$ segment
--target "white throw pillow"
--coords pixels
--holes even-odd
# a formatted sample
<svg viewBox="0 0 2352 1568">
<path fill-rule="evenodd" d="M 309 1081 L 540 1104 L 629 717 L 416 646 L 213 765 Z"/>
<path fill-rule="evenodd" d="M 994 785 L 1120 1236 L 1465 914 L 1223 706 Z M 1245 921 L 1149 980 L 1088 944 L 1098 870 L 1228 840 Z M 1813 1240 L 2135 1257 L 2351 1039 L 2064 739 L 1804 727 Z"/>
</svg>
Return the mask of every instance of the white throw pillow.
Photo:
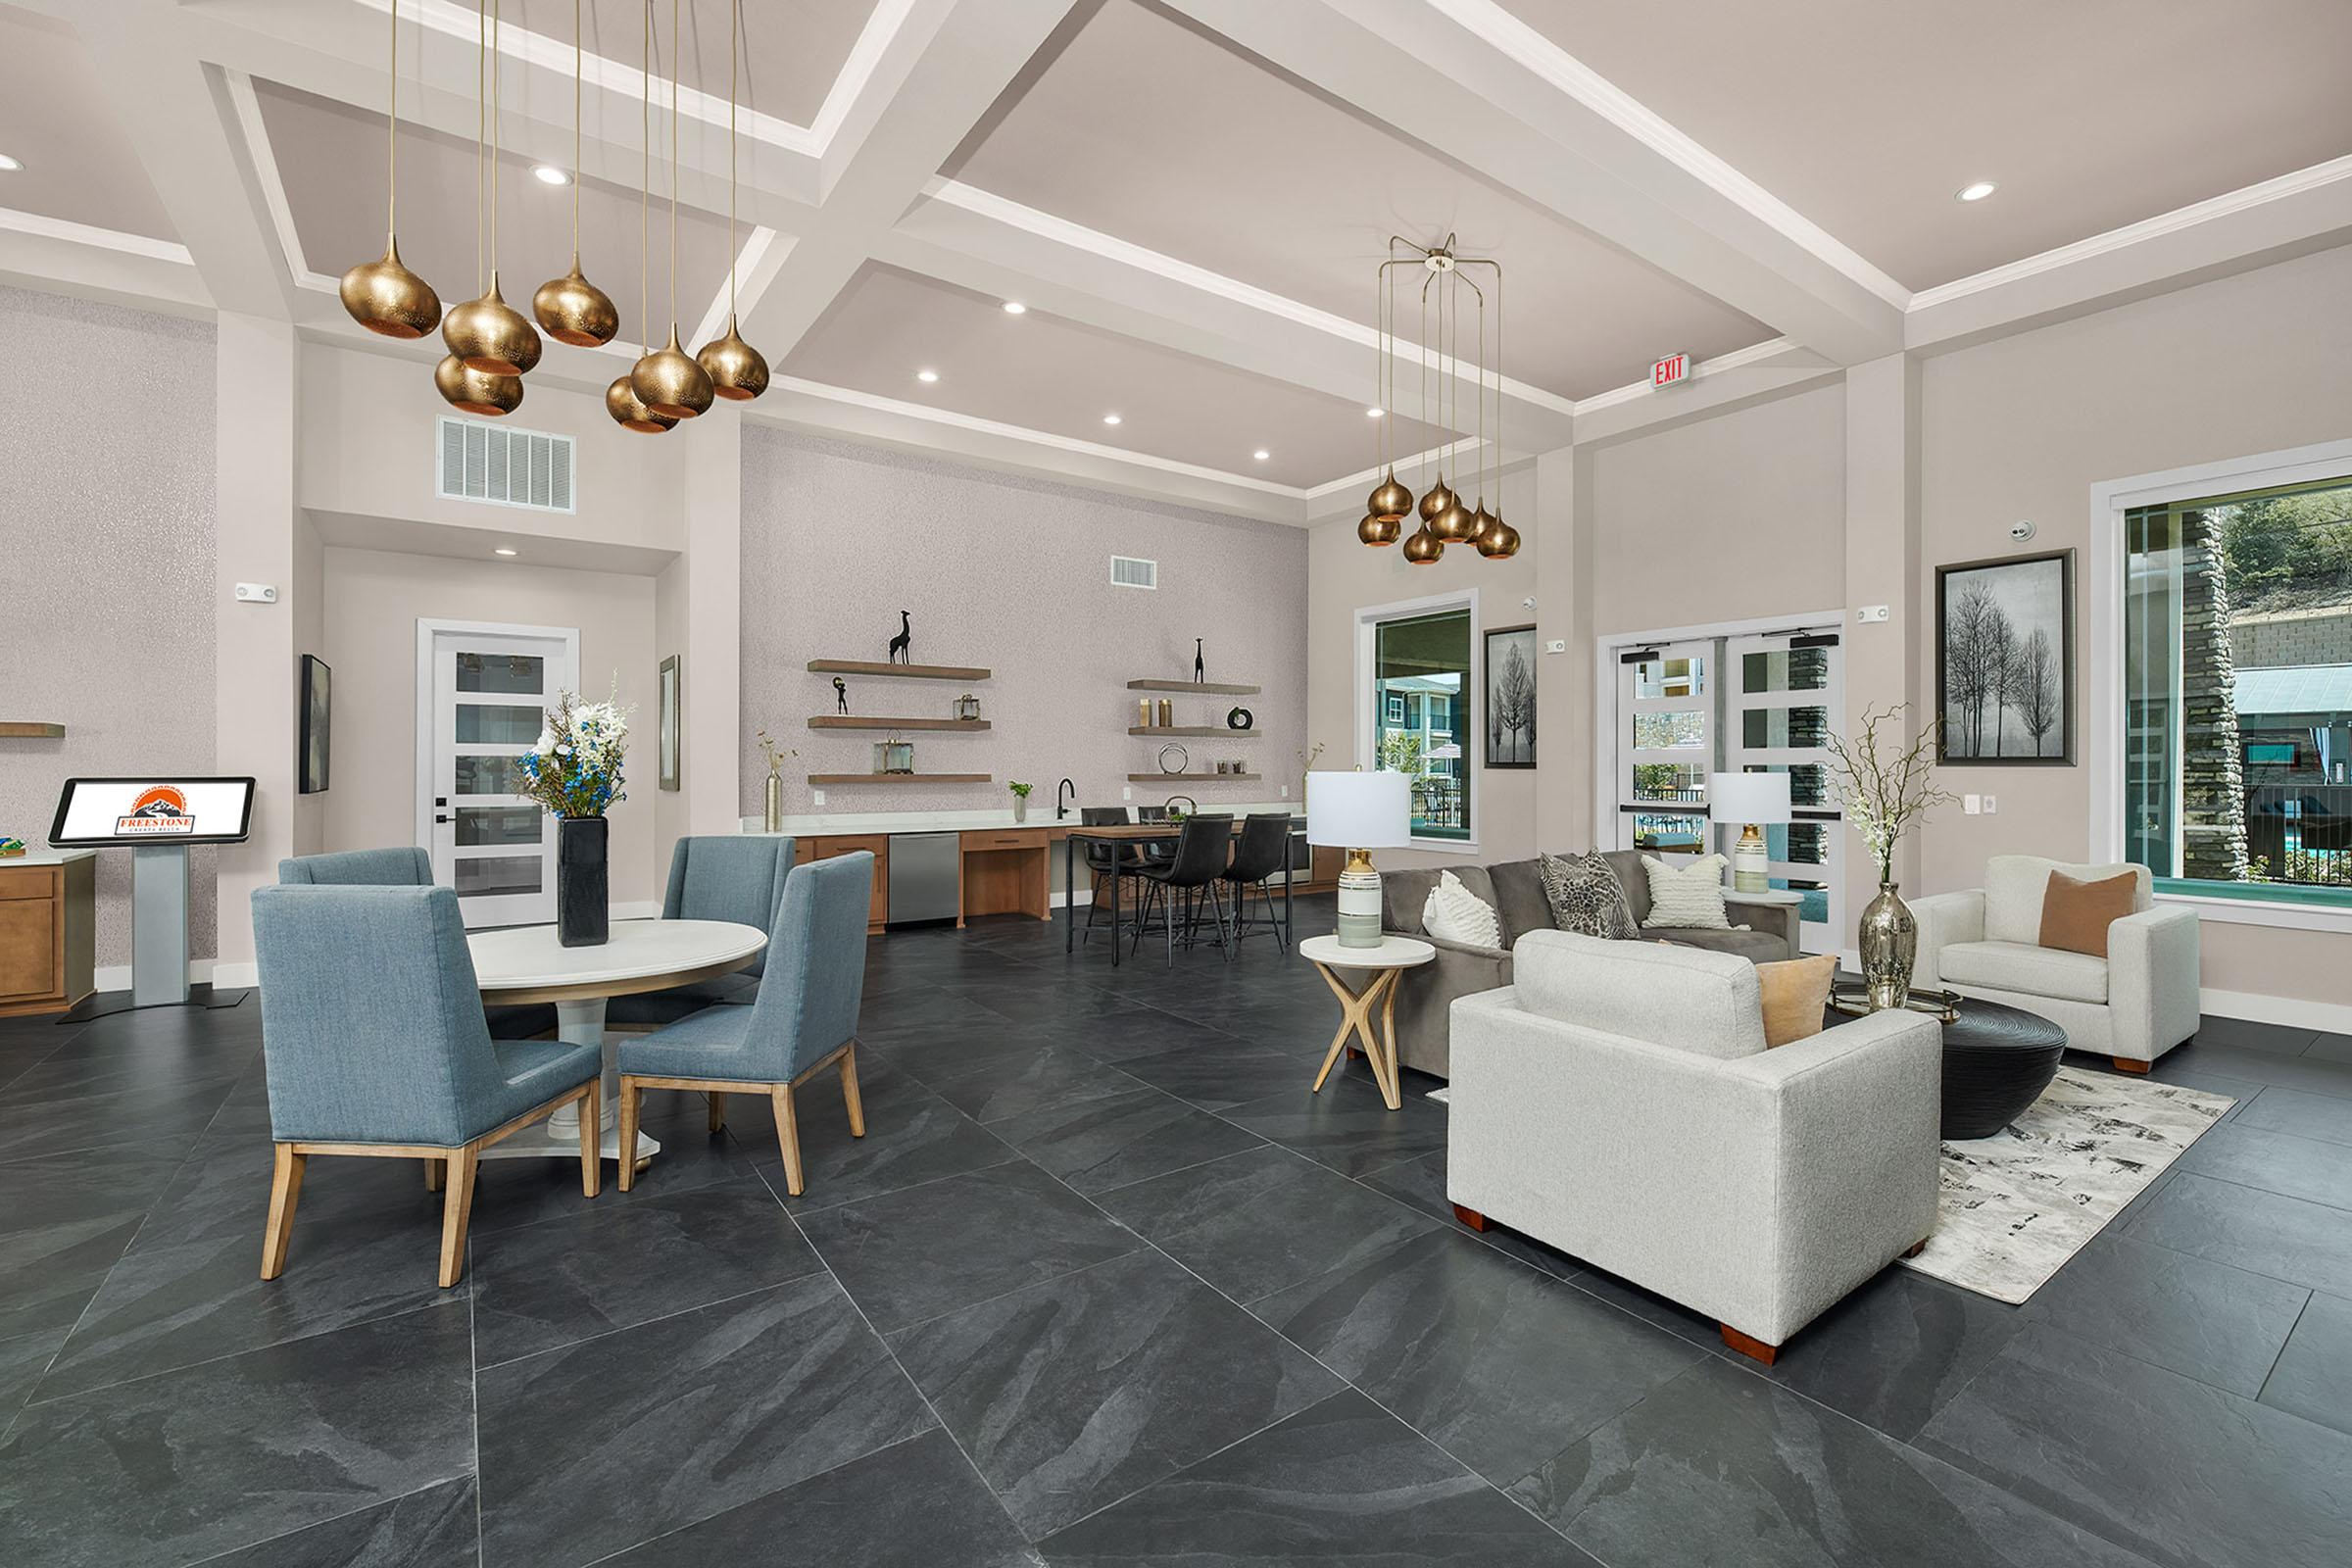
<svg viewBox="0 0 2352 1568">
<path fill-rule="evenodd" d="M 1727 860 L 1719 854 L 1711 854 L 1680 866 L 1672 866 L 1655 858 L 1644 857 L 1642 864 L 1650 886 L 1651 907 L 1642 924 L 1646 928 L 1729 929 L 1721 874 Z"/>
<path fill-rule="evenodd" d="M 1494 909 L 1464 886 L 1454 872 L 1445 871 L 1425 901 L 1421 918 L 1426 932 L 1434 937 L 1492 949 L 1499 945 L 1499 922 Z"/>
</svg>

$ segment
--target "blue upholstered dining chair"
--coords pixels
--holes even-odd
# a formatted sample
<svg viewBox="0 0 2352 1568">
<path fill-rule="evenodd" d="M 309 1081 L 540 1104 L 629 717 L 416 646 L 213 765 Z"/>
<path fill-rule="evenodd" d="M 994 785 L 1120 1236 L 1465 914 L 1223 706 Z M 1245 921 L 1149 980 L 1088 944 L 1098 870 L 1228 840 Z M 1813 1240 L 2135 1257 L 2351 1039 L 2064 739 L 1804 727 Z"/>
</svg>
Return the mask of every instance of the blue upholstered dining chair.
<svg viewBox="0 0 2352 1568">
<path fill-rule="evenodd" d="M 429 887 L 435 884 L 429 853 L 418 846 L 329 853 L 280 859 L 277 877 L 281 885 L 388 886 Z M 556 1009 L 546 1004 L 485 1005 L 484 1015 L 492 1036 L 502 1039 L 527 1039 L 555 1033 Z"/>
<path fill-rule="evenodd" d="M 700 1090 L 710 1095 L 712 1131 L 722 1128 L 726 1094 L 753 1093 L 770 1098 L 790 1195 L 799 1196 L 805 1187 L 793 1092 L 820 1070 L 837 1065 L 852 1134 L 862 1138 L 864 1127 L 855 1054 L 863 979 L 874 857 L 863 851 L 789 868 L 766 954 L 765 967 L 751 1006 L 711 1006 L 669 1026 L 618 1045 L 620 1137 L 628 1148 L 638 1125 L 640 1094 L 647 1089 Z M 630 1191 L 634 1168 L 623 1160 L 619 1185 Z"/>
<path fill-rule="evenodd" d="M 267 1225 L 262 1279 L 282 1273 L 307 1158 L 314 1153 L 422 1158 L 428 1189 L 446 1187 L 439 1283 L 450 1288 L 462 1274 L 476 1160 L 482 1150 L 564 1104 L 580 1102 L 582 1191 L 593 1199 L 600 1185 L 600 1047 L 548 1041 L 494 1042 L 486 1029 L 456 894 L 441 887 L 284 886 L 257 889 L 251 899 L 275 1165 Z"/>
<path fill-rule="evenodd" d="M 785 874 L 792 868 L 796 841 L 789 837 L 717 835 L 681 837 L 674 847 L 662 918 L 726 921 L 751 926 L 770 936 Z M 739 971 L 663 990 L 611 999 L 607 1013 L 608 1026 L 647 1028 L 669 1024 L 715 1004 L 751 1004 L 765 960 L 765 952 Z"/>
</svg>

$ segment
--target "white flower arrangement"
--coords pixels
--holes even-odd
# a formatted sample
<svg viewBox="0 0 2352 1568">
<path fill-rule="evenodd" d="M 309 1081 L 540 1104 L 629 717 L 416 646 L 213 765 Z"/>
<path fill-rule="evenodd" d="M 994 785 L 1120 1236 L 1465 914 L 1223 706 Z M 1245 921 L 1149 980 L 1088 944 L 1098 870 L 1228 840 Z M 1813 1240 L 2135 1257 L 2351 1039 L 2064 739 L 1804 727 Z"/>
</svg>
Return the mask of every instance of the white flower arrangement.
<svg viewBox="0 0 2352 1568">
<path fill-rule="evenodd" d="M 518 760 L 524 783 L 519 793 L 563 817 L 597 817 L 626 797 L 621 783 L 630 711 L 615 701 L 584 702 L 571 692 L 561 692 L 557 709 L 549 713 L 531 752 Z"/>
<path fill-rule="evenodd" d="M 1930 720 L 1915 743 L 1892 758 L 1882 756 L 1881 724 L 1893 724 L 1910 705 L 1864 710 L 1861 734 L 1851 748 L 1833 731 L 1827 742 L 1835 760 L 1830 771 L 1840 808 L 1877 864 L 1881 883 L 1892 882 L 1893 850 L 1907 829 L 1935 805 L 1952 801 L 1955 797 L 1934 786 L 1930 776 L 1938 723 Z"/>
</svg>

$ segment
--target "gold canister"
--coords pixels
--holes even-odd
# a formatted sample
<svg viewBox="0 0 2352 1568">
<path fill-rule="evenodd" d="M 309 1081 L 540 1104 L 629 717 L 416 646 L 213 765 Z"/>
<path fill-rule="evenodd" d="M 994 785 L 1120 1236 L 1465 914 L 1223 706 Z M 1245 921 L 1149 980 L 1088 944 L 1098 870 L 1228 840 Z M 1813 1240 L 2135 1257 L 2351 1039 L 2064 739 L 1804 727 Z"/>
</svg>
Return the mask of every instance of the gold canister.
<svg viewBox="0 0 2352 1568">
<path fill-rule="evenodd" d="M 1138 699 L 1139 713 L 1138 718 L 1138 726 L 1148 728 L 1152 726 L 1152 703 L 1150 698 Z"/>
<path fill-rule="evenodd" d="M 1173 726 L 1173 711 L 1171 700 L 1163 698 L 1157 702 L 1157 724 L 1164 728 Z"/>
</svg>

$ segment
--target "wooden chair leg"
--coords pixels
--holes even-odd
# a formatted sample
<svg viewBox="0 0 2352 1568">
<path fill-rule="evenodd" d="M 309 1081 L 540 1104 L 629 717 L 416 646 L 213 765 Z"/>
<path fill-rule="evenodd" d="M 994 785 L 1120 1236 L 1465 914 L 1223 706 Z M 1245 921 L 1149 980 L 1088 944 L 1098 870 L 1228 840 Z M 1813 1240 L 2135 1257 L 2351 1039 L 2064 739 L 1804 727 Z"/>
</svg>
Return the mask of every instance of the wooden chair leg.
<svg viewBox="0 0 2352 1568">
<path fill-rule="evenodd" d="M 452 1288 L 463 1275 L 466 1259 L 466 1243 L 478 1157 L 478 1147 L 469 1144 L 452 1152 L 444 1200 L 444 1220 L 440 1259 L 439 1282 L 443 1289 Z"/>
<path fill-rule="evenodd" d="M 2112 1066 L 2119 1072 L 2135 1075 L 2147 1075 L 2153 1065 L 2151 1061 L 2116 1056 L 2111 1058 Z"/>
<path fill-rule="evenodd" d="M 619 1077 L 618 1139 L 616 1146 L 618 1156 L 617 1178 L 619 1190 L 624 1193 L 632 1191 L 636 1170 L 636 1149 L 642 1089 L 632 1076 L 624 1074 Z"/>
<path fill-rule="evenodd" d="M 1769 1367 L 1775 1363 L 1780 1347 L 1767 1344 L 1733 1328 L 1728 1324 L 1719 1324 L 1719 1330 L 1723 1343 L 1730 1348 Z"/>
<path fill-rule="evenodd" d="M 601 1118 L 602 1101 L 601 1076 L 590 1080 L 581 1102 L 579 1115 L 581 1177 L 584 1198 L 596 1199 L 601 1190 Z"/>
<path fill-rule="evenodd" d="M 856 1045 L 854 1041 L 845 1048 L 840 1065 L 840 1073 L 849 1124 L 854 1137 L 862 1138 L 866 1133 L 855 1053 Z"/>
<path fill-rule="evenodd" d="M 772 1092 L 773 1110 L 789 1196 L 801 1196 L 806 1188 L 797 1128 L 797 1115 L 792 1087 L 788 1084 L 777 1084 Z"/>
<path fill-rule="evenodd" d="M 422 1160 L 425 1191 L 429 1193 L 437 1193 L 443 1190 L 446 1171 L 446 1160 L 438 1157 L 427 1157 Z"/>
<path fill-rule="evenodd" d="M 1924 1250 L 1928 1244 L 1928 1239 L 1923 1238 L 1920 1242 L 1915 1244 L 1899 1255 L 1906 1259 L 1918 1257 Z"/>
<path fill-rule="evenodd" d="M 272 1182 L 269 1205 L 261 1278 L 266 1281 L 277 1279 L 284 1269 L 292 1226 L 308 1156 L 294 1152 L 291 1144 L 275 1143 Z"/>
<path fill-rule="evenodd" d="M 1457 1220 L 1473 1232 L 1484 1233 L 1490 1228 L 1491 1222 L 1484 1213 L 1470 1208 L 1463 1204 L 1455 1203 L 1451 1205 L 1453 1213 Z"/>
<path fill-rule="evenodd" d="M 709 1129 L 711 1134 L 716 1134 L 724 1131 L 727 1094 L 721 1091 L 710 1091 L 709 1095 Z"/>
</svg>

